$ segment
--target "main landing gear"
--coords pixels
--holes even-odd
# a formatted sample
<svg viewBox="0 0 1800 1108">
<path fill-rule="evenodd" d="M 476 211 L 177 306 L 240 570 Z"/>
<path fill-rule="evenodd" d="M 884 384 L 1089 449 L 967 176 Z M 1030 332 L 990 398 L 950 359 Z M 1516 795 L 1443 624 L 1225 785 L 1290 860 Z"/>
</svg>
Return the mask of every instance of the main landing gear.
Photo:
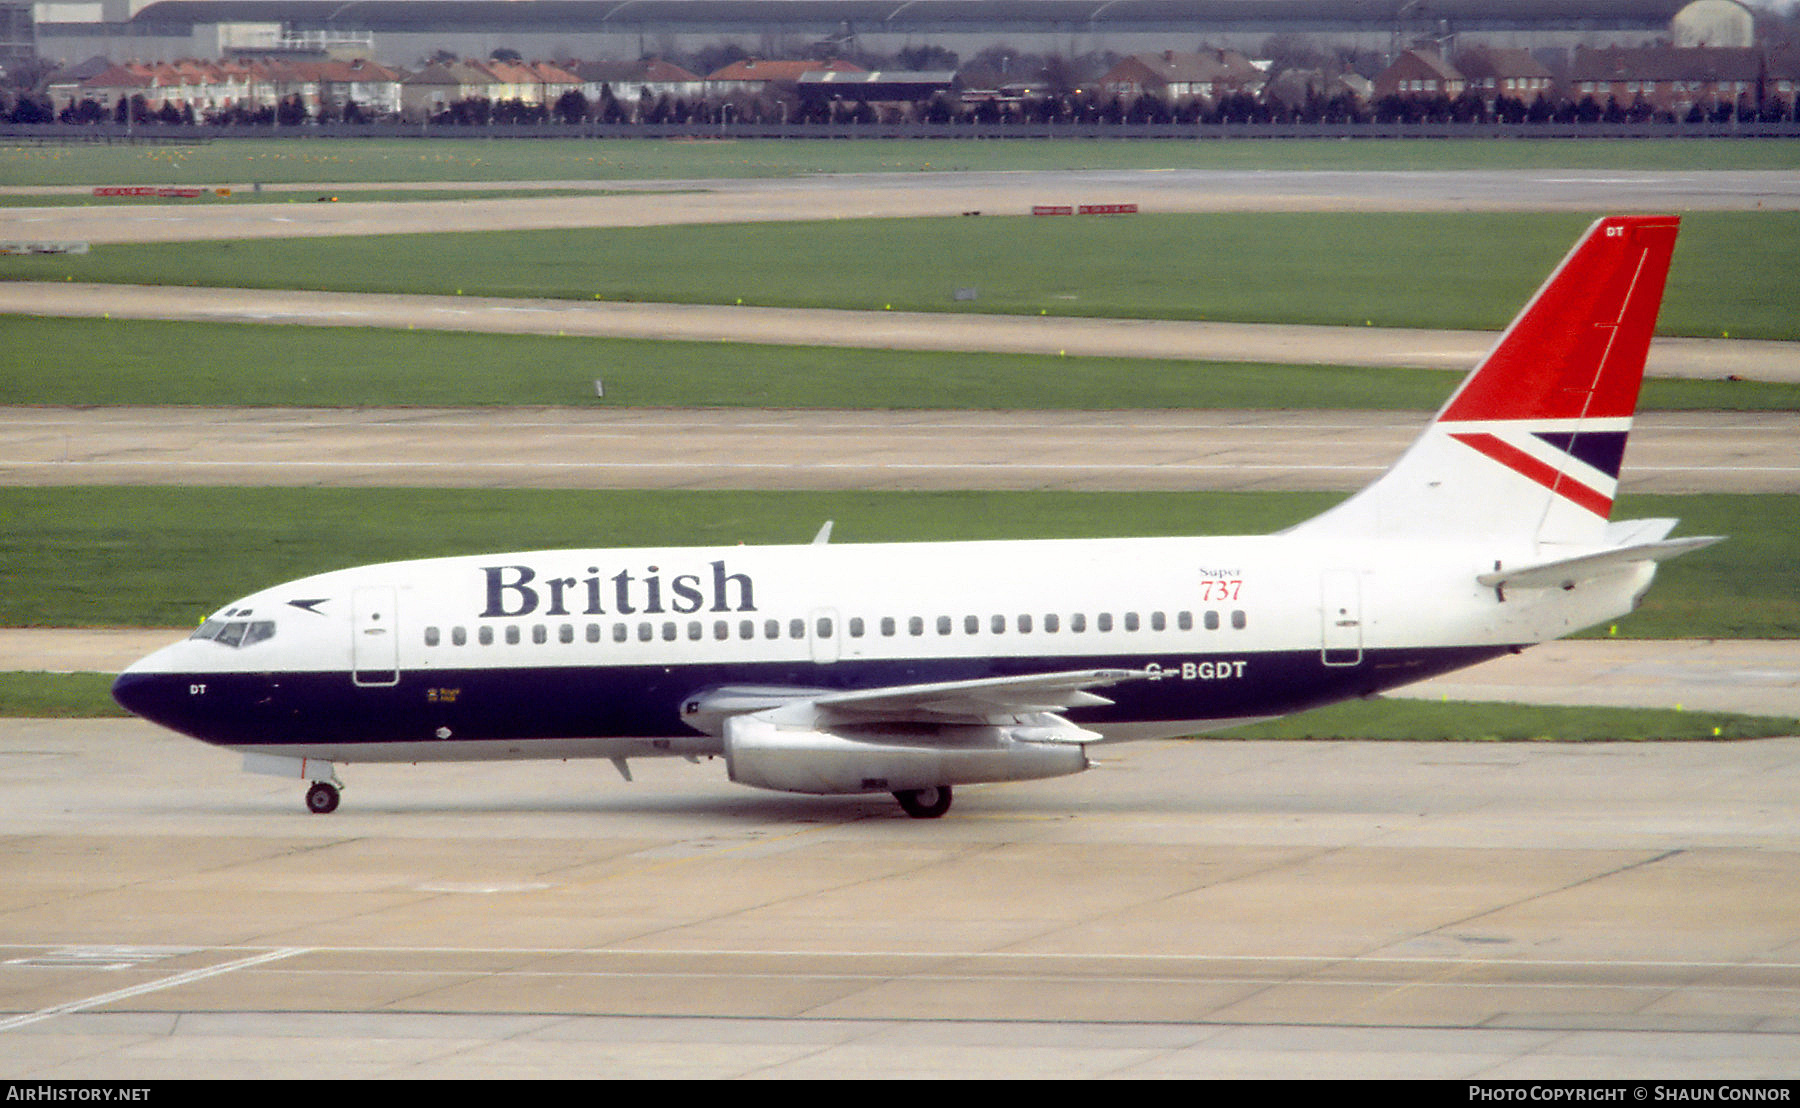
<svg viewBox="0 0 1800 1108">
<path fill-rule="evenodd" d="M 314 814 L 327 814 L 336 810 L 339 805 L 341 797 L 339 788 L 333 783 L 325 781 L 317 781 L 312 784 L 306 794 L 305 801 L 308 811 Z"/>
<path fill-rule="evenodd" d="M 952 802 L 952 789 L 948 784 L 916 790 L 896 791 L 893 795 L 907 815 L 916 819 L 932 819 L 940 817 L 948 811 Z"/>
</svg>

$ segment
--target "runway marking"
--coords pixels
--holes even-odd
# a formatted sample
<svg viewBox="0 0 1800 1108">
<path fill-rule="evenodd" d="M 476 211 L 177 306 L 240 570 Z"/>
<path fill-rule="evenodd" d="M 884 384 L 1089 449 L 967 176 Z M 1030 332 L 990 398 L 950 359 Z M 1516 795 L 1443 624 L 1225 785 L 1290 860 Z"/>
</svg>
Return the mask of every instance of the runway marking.
<svg viewBox="0 0 1800 1108">
<path fill-rule="evenodd" d="M 1062 421 L 1021 421 L 999 414 L 987 420 L 942 421 L 918 413 L 902 413 L 896 421 L 870 420 L 817 421 L 802 415 L 786 420 L 732 420 L 730 411 L 709 410 L 720 422 L 639 418 L 614 410 L 601 414 L 601 422 L 581 423 L 564 420 L 442 420 L 429 415 L 384 419 L 323 419 L 296 410 L 290 417 L 257 419 L 197 418 L 183 421 L 147 419 L 0 419 L 0 427 L 83 427 L 101 431 L 138 428 L 163 429 L 242 429 L 309 430 L 327 428 L 410 431 L 446 429 L 486 429 L 504 433 L 523 428 L 561 429 L 577 433 L 621 433 L 645 429 L 731 431 L 758 429 L 810 431 L 833 430 L 929 433 L 944 430 L 1158 431 L 1176 433 L 1198 430 L 1259 430 L 1297 432 L 1351 430 L 1416 432 L 1429 421 L 1315 423 L 1300 421 L 1253 423 L 1231 420 L 1173 423 Z M 1657 430 L 1705 431 L 1742 430 L 1788 435 L 1790 428 L 1766 428 L 1754 424 L 1732 424 L 1659 426 Z"/>
<path fill-rule="evenodd" d="M 1142 952 L 1114 953 L 953 950 L 846 950 L 666 947 L 519 947 L 314 945 L 305 947 L 258 948 L 237 946 L 198 948 L 225 951 L 260 950 L 264 953 L 241 961 L 189 972 L 180 978 L 199 978 L 300 955 L 385 954 L 478 954 L 701 959 L 706 957 L 795 958 L 820 961 L 879 958 L 903 961 L 1102 962 L 1148 962 L 1162 964 L 1248 964 L 1315 965 L 1321 968 L 1337 968 L 1347 964 L 1409 966 L 1457 965 L 1488 969 L 1537 968 L 1570 968 L 1789 971 L 1800 972 L 1800 961 L 1690 961 L 1659 959 L 1559 959 L 1502 957 L 1471 959 L 1424 955 L 1288 954 L 1195 954 Z M 36 943 L 0 943 L 0 950 L 59 948 L 67 944 L 54 942 Z M 178 978 L 135 988 L 140 992 L 185 982 Z M 1648 859 L 1622 867 L 1628 869 L 1657 859 Z M 807 834 L 819 829 L 807 828 L 795 834 Z"/>
<path fill-rule="evenodd" d="M 272 458 L 261 460 L 30 460 L 0 459 L 0 468 L 104 468 L 124 466 L 137 470 L 148 468 L 188 468 L 251 469 L 273 466 L 327 470 L 385 469 L 524 470 L 631 470 L 656 469 L 723 470 L 852 470 L 863 471 L 922 470 L 932 471 L 1007 470 L 1065 472 L 1130 471 L 1237 471 L 1241 470 L 1347 472 L 1381 472 L 1391 467 L 1386 464 L 1320 464 L 1228 462 L 1212 463 L 1157 462 L 1030 463 L 998 461 L 974 461 L 963 463 L 896 462 L 698 462 L 674 460 L 633 462 L 525 461 L 314 461 L 299 459 Z M 1637 466 L 1630 477 L 1635 480 L 1659 474 L 1700 473 L 1800 474 L 1800 466 Z"/>
<path fill-rule="evenodd" d="M 999 972 L 909 973 L 811 971 L 799 968 L 776 971 L 683 970 L 490 970 L 479 976 L 512 979 L 570 979 L 605 980 L 887 982 L 899 980 L 924 984 L 1031 981 L 1046 984 L 1101 984 L 1187 986 L 1256 985 L 1263 991 L 1303 984 L 1312 989 L 1387 989 L 1356 1005 L 1355 1011 L 1373 1011 L 1413 994 L 1436 989 L 1485 990 L 1514 992 L 1555 991 L 1588 988 L 1617 992 L 1638 991 L 1664 995 L 1671 989 L 1668 979 L 1634 982 L 1471 980 L 1470 975 L 1491 968 L 1505 968 L 1510 963 L 1448 962 L 1427 978 L 1387 977 L 1374 974 L 1336 979 L 1220 974 L 1178 978 L 1141 974 L 1034 973 L 1026 975 Z M 445 971 L 433 966 L 416 969 L 321 969 L 285 968 L 279 971 L 293 976 L 386 978 L 441 977 Z M 1723 994 L 1797 993 L 1800 987 L 1792 984 L 1707 983 L 1706 990 Z"/>
<path fill-rule="evenodd" d="M 718 421 L 635 418 L 629 410 L 583 411 L 570 407 L 571 420 L 446 420 L 427 415 L 378 419 L 320 419 L 298 410 L 281 418 L 235 419 L 228 416 L 182 420 L 137 419 L 34 419 L 0 418 L 0 428 L 87 428 L 97 433 L 138 429 L 185 431 L 196 429 L 299 432 L 341 428 L 411 432 L 473 429 L 506 433 L 529 428 L 596 436 L 619 436 L 652 429 L 722 433 L 755 430 L 776 430 L 799 434 L 835 431 L 929 434 L 946 431 L 980 431 L 984 432 L 1049 431 L 1073 434 L 1093 431 L 1177 434 L 1196 432 L 1265 431 L 1289 435 L 1342 431 L 1418 433 L 1430 420 L 1311 422 L 1304 420 L 1253 422 L 1225 419 L 1182 422 L 1152 421 L 1018 420 L 1000 412 L 987 419 L 938 420 L 919 412 L 900 412 L 895 420 L 815 420 L 803 414 L 784 420 L 732 420 L 730 411 L 708 410 L 704 414 L 719 416 Z M 1747 433 L 1786 437 L 1792 434 L 1794 421 L 1751 421 L 1727 423 L 1643 423 L 1635 431 L 1638 440 L 1676 433 Z M 597 417 L 594 422 L 574 422 L 587 415 Z"/>
<path fill-rule="evenodd" d="M 0 1034 L 60 1016 L 175 987 L 309 952 L 311 948 L 278 948 L 260 954 L 217 965 L 190 971 L 167 978 L 117 990 L 80 1000 L 67 1002 L 0 1021 Z"/>
<path fill-rule="evenodd" d="M 0 459 L 0 467 L 102 467 L 125 466 L 135 469 L 154 467 L 200 468 L 258 468 L 270 466 L 321 469 L 575 469 L 682 469 L 885 470 L 904 469 L 933 470 L 1006 469 L 1084 472 L 1098 470 L 1266 470 L 1379 471 L 1389 467 L 1382 465 L 1317 465 L 1238 463 L 1054 463 L 976 462 L 960 463 L 890 462 L 876 463 L 834 462 L 805 463 L 777 462 L 686 462 L 677 460 L 634 462 L 542 462 L 320 461 L 277 458 L 259 461 L 214 461 L 192 460 L 162 461 L 115 460 L 21 461 Z"/>
</svg>

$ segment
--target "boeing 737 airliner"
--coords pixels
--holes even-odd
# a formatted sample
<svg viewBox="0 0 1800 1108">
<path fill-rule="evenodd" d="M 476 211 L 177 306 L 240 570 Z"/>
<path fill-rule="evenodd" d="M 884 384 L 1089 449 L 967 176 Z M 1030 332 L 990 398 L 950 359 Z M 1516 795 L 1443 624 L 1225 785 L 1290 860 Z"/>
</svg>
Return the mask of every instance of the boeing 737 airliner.
<svg viewBox="0 0 1800 1108">
<path fill-rule="evenodd" d="M 417 560 L 339 570 L 267 588 L 224 606 L 188 638 L 135 663 L 116 680 L 114 697 L 134 714 L 245 756 L 245 768 L 308 780 L 307 807 L 323 814 L 339 805 L 338 763 L 589 757 L 612 759 L 629 780 L 629 758 L 722 756 L 735 783 L 807 794 L 892 793 L 912 817 L 942 816 L 955 786 L 1080 773 L 1094 744 L 1194 734 L 1377 693 L 1524 648 L 1630 612 L 1651 582 L 1657 562 L 1719 540 L 1667 537 L 1676 520 L 1608 521 L 1678 227 L 1676 217 L 1614 217 L 1596 221 L 1401 459 L 1376 483 L 1320 516 L 1273 536 L 869 544 L 756 547 L 559 550 Z"/>
</svg>

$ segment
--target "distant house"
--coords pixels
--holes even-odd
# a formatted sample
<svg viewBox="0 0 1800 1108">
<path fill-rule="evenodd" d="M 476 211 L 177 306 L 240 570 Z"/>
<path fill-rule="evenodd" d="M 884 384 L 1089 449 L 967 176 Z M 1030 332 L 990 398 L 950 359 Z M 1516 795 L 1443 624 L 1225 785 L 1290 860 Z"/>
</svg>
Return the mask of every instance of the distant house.
<svg viewBox="0 0 1800 1108">
<path fill-rule="evenodd" d="M 1264 79 L 1263 71 L 1243 55 L 1231 50 L 1210 49 L 1192 53 L 1169 51 L 1132 55 L 1116 64 L 1099 78 L 1099 87 L 1103 95 L 1133 98 L 1143 95 L 1153 95 L 1171 103 L 1196 98 L 1212 99 L 1235 92 L 1259 93 Z"/>
<path fill-rule="evenodd" d="M 403 79 L 401 83 L 402 112 L 407 118 L 414 119 L 435 116 L 452 104 L 477 98 L 498 99 L 491 75 L 479 68 L 466 62 L 433 62 L 422 70 Z"/>
<path fill-rule="evenodd" d="M 401 113 L 404 71 L 363 59 L 318 62 L 321 100 L 341 114 L 348 103 L 355 103 L 361 111 L 371 115 L 391 116 Z"/>
<path fill-rule="evenodd" d="M 1778 100 L 1784 103 L 1790 112 L 1800 105 L 1800 47 L 1788 47 L 1771 53 L 1767 60 L 1767 70 L 1764 80 L 1764 100 Z"/>
<path fill-rule="evenodd" d="M 105 109 L 112 110 L 122 101 L 126 101 L 136 96 L 143 96 L 148 110 L 154 111 L 162 106 L 163 97 L 151 67 L 130 63 L 111 65 L 79 82 L 70 93 L 73 100 L 92 99 Z"/>
<path fill-rule="evenodd" d="M 866 72 L 860 66 L 841 60 L 826 62 L 807 60 L 769 60 L 752 58 L 735 62 L 708 75 L 706 79 L 707 94 L 727 96 L 740 93 L 755 96 L 765 92 L 794 93 L 804 74 L 822 72 L 855 73 Z"/>
<path fill-rule="evenodd" d="M 530 104 L 540 102 L 541 84 L 536 74 L 525 64 L 495 59 L 485 60 L 470 60 L 464 63 L 486 75 L 489 81 L 489 91 L 485 94 L 494 101 L 517 101 Z"/>
<path fill-rule="evenodd" d="M 1467 85 L 1464 75 L 1432 49 L 1416 48 L 1403 52 L 1394 63 L 1374 78 L 1373 91 L 1376 98 L 1395 96 L 1407 99 L 1422 99 L 1442 96 L 1453 99 L 1461 95 Z"/>
<path fill-rule="evenodd" d="M 955 95 L 960 87 L 955 71 L 887 71 L 851 72 L 824 70 L 803 73 L 795 87 L 801 101 L 808 104 L 838 100 L 862 102 L 916 102 L 940 93 Z"/>
<path fill-rule="evenodd" d="M 526 64 L 526 68 L 536 77 L 538 102 L 548 106 L 554 106 L 561 97 L 572 91 L 579 91 L 583 84 L 582 79 L 565 67 L 548 62 L 535 61 Z"/>
<path fill-rule="evenodd" d="M 1752 48 L 1654 46 L 1642 48 L 1577 49 L 1566 74 L 1563 91 L 1569 99 L 1578 101 L 1590 96 L 1603 105 L 1610 99 L 1627 106 L 1641 100 L 1660 110 L 1681 117 L 1697 106 L 1703 110 L 1747 100 L 1754 103 L 1766 74 L 1762 52 Z"/>
<path fill-rule="evenodd" d="M 599 60 L 572 63 L 569 68 L 581 80 L 581 92 L 591 102 L 598 102 L 607 88 L 619 102 L 635 102 L 647 97 L 653 100 L 663 98 L 694 100 L 705 94 L 706 83 L 703 78 L 679 66 L 661 59 L 652 58 L 632 61 Z"/>
<path fill-rule="evenodd" d="M 1333 73 L 1324 70 L 1291 68 L 1280 71 L 1269 78 L 1263 87 L 1262 97 L 1265 102 L 1278 102 L 1291 108 L 1298 108 L 1313 100 L 1324 101 L 1347 99 L 1358 104 L 1367 102 L 1372 86 L 1368 80 L 1353 72 Z"/>
<path fill-rule="evenodd" d="M 1475 47 L 1458 54 L 1455 65 L 1466 80 L 1466 89 L 1479 95 L 1487 102 L 1488 110 L 1492 111 L 1496 100 L 1502 96 L 1530 103 L 1542 96 L 1547 98 L 1553 94 L 1554 80 L 1551 71 L 1525 50 L 1508 48 Z"/>
</svg>

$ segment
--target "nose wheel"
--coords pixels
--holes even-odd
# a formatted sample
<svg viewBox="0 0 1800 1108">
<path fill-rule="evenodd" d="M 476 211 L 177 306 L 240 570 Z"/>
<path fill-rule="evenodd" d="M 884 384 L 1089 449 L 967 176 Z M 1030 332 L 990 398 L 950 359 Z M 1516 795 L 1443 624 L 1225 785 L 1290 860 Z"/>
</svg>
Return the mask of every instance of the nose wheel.
<svg viewBox="0 0 1800 1108">
<path fill-rule="evenodd" d="M 314 814 L 327 814 L 337 810 L 341 797 L 339 788 L 330 782 L 313 782 L 306 794 L 305 800 L 308 811 Z"/>
</svg>

